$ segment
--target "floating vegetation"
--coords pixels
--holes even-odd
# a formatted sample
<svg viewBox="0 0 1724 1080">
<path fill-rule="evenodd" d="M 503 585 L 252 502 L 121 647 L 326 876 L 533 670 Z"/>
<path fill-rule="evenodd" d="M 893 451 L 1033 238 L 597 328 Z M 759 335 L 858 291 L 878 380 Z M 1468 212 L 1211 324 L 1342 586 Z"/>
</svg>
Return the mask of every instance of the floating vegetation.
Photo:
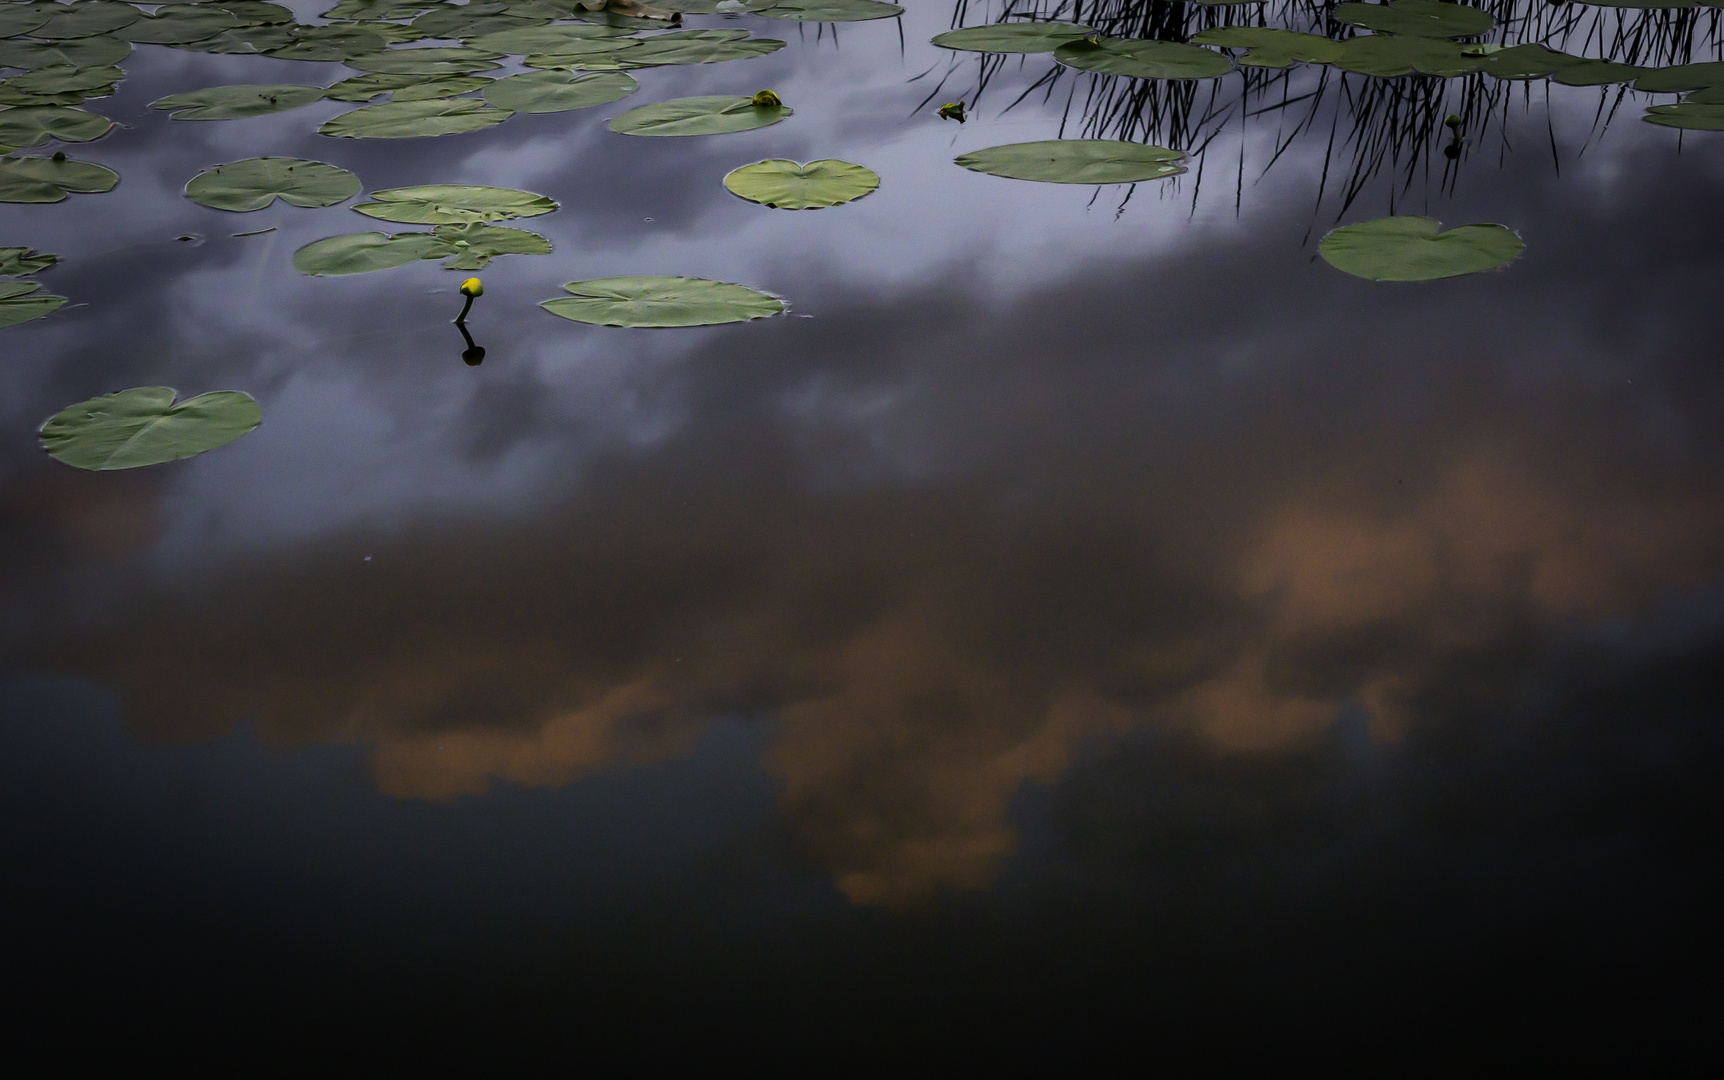
<svg viewBox="0 0 1724 1080">
<path fill-rule="evenodd" d="M 1222 54 L 1196 46 L 1166 41 L 1088 37 L 1064 43 L 1054 50 L 1054 58 L 1062 65 L 1092 72 L 1151 80 L 1185 80 L 1219 78 L 1233 70 L 1233 63 Z"/>
<path fill-rule="evenodd" d="M 1394 216 L 1334 229 L 1320 241 L 1319 252 L 1330 265 L 1349 274 L 1375 281 L 1424 281 L 1482 272 L 1505 266 L 1520 254 L 1525 244 L 1515 232 L 1500 224 L 1468 224 L 1441 232 L 1438 219 L 1418 216 Z"/>
<path fill-rule="evenodd" d="M 146 15 L 117 31 L 115 35 L 131 42 L 171 45 L 187 44 L 207 39 L 241 24 L 239 17 L 229 11 L 211 4 L 170 4 L 158 7 L 153 15 Z"/>
<path fill-rule="evenodd" d="M 1488 12 L 1458 4 L 1441 2 L 1437 0 L 1390 0 L 1385 4 L 1341 3 L 1333 9 L 1334 17 L 1342 22 L 1389 34 L 1443 38 L 1453 38 L 1482 35 L 1492 29 L 1496 22 Z"/>
<path fill-rule="evenodd" d="M 43 253 L 24 247 L 0 247 L 0 276 L 23 276 L 37 273 L 49 269 L 58 262 L 58 255 Z"/>
<path fill-rule="evenodd" d="M 61 10 L 30 32 L 35 37 L 46 40 L 76 39 L 97 36 L 125 27 L 139 19 L 143 13 L 131 5 L 110 0 L 81 0 L 81 2 L 67 5 L 54 5 Z"/>
<path fill-rule="evenodd" d="M 170 112 L 170 119 L 182 121 L 226 120 L 271 114 L 296 108 L 324 99 L 325 91 L 323 87 L 291 84 L 274 85 L 239 85 L 221 86 L 167 96 L 150 103 L 151 108 Z"/>
<path fill-rule="evenodd" d="M 135 388 L 89 399 L 66 408 L 43 423 L 39 429 L 42 447 L 53 457 L 76 468 L 101 471 L 137 468 L 190 457 L 218 448 L 254 430 L 262 421 L 261 411 L 252 396 L 238 391 L 215 391 L 176 403 L 175 389 L 153 386 Z"/>
<path fill-rule="evenodd" d="M 363 107 L 337 115 L 318 128 L 318 134 L 342 138 L 409 138 L 432 137 L 476 131 L 502 122 L 514 114 L 508 111 L 494 108 L 482 101 L 461 98 L 413 101 L 395 101 Z"/>
<path fill-rule="evenodd" d="M 1194 43 L 1249 50 L 1238 62 L 1244 66 L 1285 68 L 1296 62 L 1311 63 L 1332 63 L 1344 55 L 1344 44 L 1322 36 L 1277 28 L 1240 26 L 1216 28 L 1200 32 L 1191 39 Z"/>
<path fill-rule="evenodd" d="M 0 282 L 0 329 L 47 316 L 68 301 L 64 297 L 39 293 L 40 283 L 26 281 Z"/>
<path fill-rule="evenodd" d="M 894 17 L 903 13 L 903 8 L 895 4 L 879 2 L 875 0 L 779 0 L 772 7 L 757 10 L 757 14 L 776 19 L 817 22 L 857 22 Z"/>
<path fill-rule="evenodd" d="M 737 168 L 724 177 L 725 187 L 739 197 L 777 209 L 800 210 L 824 208 L 843 204 L 864 197 L 878 188 L 881 179 L 876 173 L 862 165 L 835 159 L 823 159 L 802 164 L 786 159 L 770 159 Z"/>
<path fill-rule="evenodd" d="M 786 307 L 781 300 L 745 286 L 702 279 L 675 277 L 617 277 L 567 283 L 563 288 L 572 295 L 545 301 L 540 305 L 557 316 L 577 322 L 616 327 L 647 328 L 689 327 L 743 322 L 781 314 Z"/>
<path fill-rule="evenodd" d="M 375 232 L 348 234 L 318 240 L 297 250 L 292 258 L 295 269 L 310 276 L 342 276 L 389 269 L 422 260 L 444 259 L 444 269 L 471 270 L 484 268 L 492 258 L 507 254 L 542 255 L 551 253 L 552 247 L 547 238 L 524 230 L 474 223 L 440 226 L 429 233 L 408 232 L 391 235 Z"/>
<path fill-rule="evenodd" d="M 1652 106 L 1643 118 L 1647 121 L 1658 125 L 1693 130 L 1724 131 L 1724 104 L 1686 101 L 1679 103 Z"/>
<path fill-rule="evenodd" d="M 612 102 L 634 93 L 638 88 L 637 80 L 622 72 L 604 72 L 575 75 L 559 70 L 543 70 L 503 78 L 493 82 L 481 92 L 485 100 L 498 108 L 521 113 L 551 113 L 578 110 Z"/>
<path fill-rule="evenodd" d="M 294 206 L 312 208 L 335 205 L 357 194 L 362 186 L 357 176 L 347 170 L 325 163 L 289 157 L 259 157 L 216 166 L 201 173 L 186 184 L 185 195 L 198 204 L 215 209 L 237 212 L 249 212 L 266 208 L 278 198 Z"/>
<path fill-rule="evenodd" d="M 738 132 L 773 125 L 793 114 L 793 110 L 782 105 L 774 94 L 768 103 L 756 97 L 732 96 L 707 96 L 683 98 L 637 107 L 610 121 L 610 129 L 621 134 L 645 136 L 689 136 Z"/>
<path fill-rule="evenodd" d="M 32 71 L 47 67 L 66 66 L 80 68 L 116 65 L 132 52 L 132 43 L 114 37 L 100 36 L 88 39 L 50 42 L 22 40 L 0 40 L 0 67 Z"/>
<path fill-rule="evenodd" d="M 64 200 L 69 193 L 106 193 L 117 185 L 119 178 L 113 171 L 98 165 L 69 159 L 63 153 L 49 157 L 0 157 L 0 203 L 56 203 Z"/>
<path fill-rule="evenodd" d="M 746 31 L 710 30 L 692 30 L 662 34 L 642 42 L 638 47 L 621 54 L 618 58 L 632 66 L 662 66 L 703 64 L 746 59 L 766 55 L 783 48 L 785 41 L 769 38 L 749 39 Z"/>
<path fill-rule="evenodd" d="M 1094 28 L 1070 22 L 1035 22 L 1031 23 L 1009 23 L 969 27 L 942 33 L 932 38 L 932 44 L 946 49 L 992 53 L 1023 54 L 1051 52 L 1071 40 L 1096 34 Z"/>
<path fill-rule="evenodd" d="M 974 171 L 1021 180 L 1071 184 L 1106 184 L 1139 182 L 1173 176 L 1185 172 L 1183 152 L 1150 145 L 1112 140 L 1083 140 L 1075 139 L 1031 142 L 998 146 L 960 155 L 954 162 Z"/>
<path fill-rule="evenodd" d="M 558 209 L 558 203 L 545 196 L 515 189 L 470 185 L 421 185 L 375 191 L 368 201 L 354 206 L 358 212 L 380 220 L 414 224 L 455 224 L 497 221 L 548 214 Z"/>
<path fill-rule="evenodd" d="M 123 78 L 122 70 L 113 66 L 79 68 L 68 65 L 57 65 L 37 69 L 0 81 L 0 105 L 78 105 L 88 98 L 110 96 L 115 90 L 115 84 Z"/>
<path fill-rule="evenodd" d="M 346 65 L 361 71 L 384 73 L 429 75 L 459 75 L 499 68 L 500 54 L 491 51 L 456 47 L 438 47 L 384 51 L 348 58 L 343 61 Z"/>
<path fill-rule="evenodd" d="M 0 109 L 0 152 L 39 146 L 52 139 L 64 142 L 88 142 L 100 138 L 113 128 L 113 122 L 104 117 L 81 109 L 58 106 L 24 106 Z"/>
</svg>

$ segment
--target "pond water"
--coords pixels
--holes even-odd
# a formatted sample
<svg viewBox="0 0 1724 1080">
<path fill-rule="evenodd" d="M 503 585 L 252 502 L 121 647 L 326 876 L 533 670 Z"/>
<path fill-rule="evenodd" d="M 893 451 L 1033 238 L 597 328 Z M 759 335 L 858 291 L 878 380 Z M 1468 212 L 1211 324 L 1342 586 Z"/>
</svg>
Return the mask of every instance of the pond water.
<svg viewBox="0 0 1724 1080">
<path fill-rule="evenodd" d="M 194 1015 L 321 1036 L 365 1016 L 400 1034 L 537 1032 L 678 1053 L 700 1032 L 862 1062 L 919 1038 L 1013 1054 L 1116 1042 L 1225 1055 L 1385 1035 L 1413 1057 L 1463 1051 L 1502 1029 L 1583 1048 L 1646 1029 L 1673 1049 L 1718 995 L 1689 985 L 1716 956 L 1720 654 L 1724 641 L 1724 370 L 1717 358 L 1724 134 L 1643 122 L 1680 95 L 1632 89 L 1654 70 L 1720 58 L 1716 11 L 1493 2 L 1488 33 L 1416 38 L 1452 77 L 1360 73 L 1392 54 L 1169 81 L 931 44 L 954 25 L 1076 20 L 1076 66 L 1119 37 L 1183 42 L 1213 27 L 1267 25 L 1347 40 L 1367 34 L 1332 5 L 916 3 L 899 17 L 829 23 L 753 14 L 686 14 L 681 29 L 734 29 L 787 44 L 755 58 L 628 69 L 640 88 L 619 100 L 428 138 L 331 138 L 318 126 L 364 103 L 327 99 L 236 120 L 174 121 L 152 101 L 233 83 L 334 86 L 375 53 L 306 60 L 136 44 L 112 93 L 79 106 L 118 125 L 100 139 L 23 147 L 112 169 L 113 190 L 0 206 L 0 243 L 59 256 L 27 279 L 67 303 L 0 331 L 0 844 L 11 969 L 47 1013 L 91 1006 L 171 1032 Z M 489 185 L 549 196 L 555 212 L 495 222 L 548 238 L 552 249 L 452 272 L 433 259 L 337 277 L 296 272 L 294 252 L 331 235 L 431 231 L 354 213 L 373 191 L 425 184 Z M 125 470 L 77 469 L 42 452 L 43 421 L 94 396 L 149 385 L 255 397 L 262 425 L 197 457 Z M 1507 226 L 1525 250 L 1502 268 L 1413 283 L 1352 277 L 1318 254 L 1330 229 L 1394 215 Z M 573 282 L 636 274 L 735 282 L 783 300 L 784 313 L 724 326 L 625 329 L 560 319 L 540 306 Z M 1027 182 L 958 167 L 954 157 L 1006 144 L 1087 137 L 1185 151 L 1184 172 L 1132 186 Z M 355 174 L 363 193 L 334 205 L 224 212 L 183 194 L 204 169 L 264 155 L 323 161 Z M 854 161 L 879 175 L 878 190 L 824 210 L 769 209 L 725 189 L 733 168 L 771 158 Z M 607 125 L 640 104 L 771 89 L 793 113 L 764 128 L 689 137 L 630 137 Z M 1566 54 L 1524 79 L 1487 47 L 1530 41 Z M 1685 123 L 1710 125 L 1713 69 L 1693 68 Z M 459 8 L 415 5 L 450 19 L 401 49 L 460 45 Z M 478 27 L 582 26 L 574 3 Z M 254 27 L 276 16 L 236 3 L 210 25 Z M 319 24 L 328 0 L 291 0 L 299 24 Z M 484 281 L 461 327 L 463 279 Z M 528 71 L 509 53 L 484 78 Z"/>
</svg>

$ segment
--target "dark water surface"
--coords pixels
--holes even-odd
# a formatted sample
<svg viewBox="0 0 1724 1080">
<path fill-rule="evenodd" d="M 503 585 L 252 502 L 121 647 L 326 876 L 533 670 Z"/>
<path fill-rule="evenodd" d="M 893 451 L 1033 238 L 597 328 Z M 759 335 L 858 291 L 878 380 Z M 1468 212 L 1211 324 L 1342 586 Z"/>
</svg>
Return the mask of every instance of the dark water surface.
<svg viewBox="0 0 1724 1080">
<path fill-rule="evenodd" d="M 902 20 L 831 27 L 700 17 L 791 42 L 758 61 L 644 71 L 625 102 L 438 139 L 362 142 L 313 135 L 338 101 L 240 122 L 172 123 L 148 101 L 220 82 L 334 82 L 346 68 L 137 47 L 117 95 L 88 106 L 128 126 L 71 153 L 121 173 L 118 189 L 49 206 L 0 205 L 0 240 L 60 254 L 43 284 L 73 302 L 49 318 L 0 331 L 0 877 L 9 979 L 40 1009 L 311 1038 L 342 1029 L 634 1045 L 645 1055 L 754 1042 L 835 1073 L 928 1036 L 966 1052 L 1082 1052 L 1122 1040 L 1150 1055 L 1363 1051 L 1378 1038 L 1427 1063 L 1508 1033 L 1533 1054 L 1618 1043 L 1671 1051 L 1715 1014 L 1724 629 L 1723 135 L 1653 128 L 1616 88 L 1518 87 L 1454 175 L 1386 166 L 1343 212 L 1344 147 L 1324 180 L 1334 87 L 1313 127 L 1264 172 L 1292 120 L 1231 121 L 1187 176 L 1127 191 L 1011 182 L 953 167 L 956 152 L 1059 134 L 1068 84 L 1000 112 L 1049 67 L 1046 56 L 1005 63 L 963 127 L 918 105 L 953 63 L 943 101 L 974 85 L 976 60 L 930 47 L 951 7 L 917 3 Z M 455 275 L 430 262 L 349 278 L 296 275 L 290 253 L 317 237 L 378 227 L 344 206 L 224 215 L 179 195 L 205 166 L 264 153 L 332 161 L 376 188 L 435 182 L 502 184 L 552 195 L 563 209 L 530 222 L 556 253 L 494 261 L 469 324 L 487 359 L 463 364 Z M 254 393 L 266 418 L 257 432 L 203 457 L 129 473 L 79 473 L 39 451 L 36 425 L 71 401 L 139 384 Z M 1512 226 L 1528 248 L 1506 271 L 1416 285 L 1366 283 L 1313 258 L 1326 229 L 1394 211 Z M 617 330 L 566 323 L 536 307 L 571 279 L 638 273 L 716 277 L 786 296 L 788 318 L 700 330 Z M 881 190 L 851 206 L 792 214 L 740 201 L 719 182 L 740 163 L 839 156 L 877 170 Z M 770 88 L 798 111 L 778 127 L 699 139 L 626 139 L 604 122 L 645 101 Z M 1081 81 L 1066 132 L 1083 126 Z"/>
</svg>

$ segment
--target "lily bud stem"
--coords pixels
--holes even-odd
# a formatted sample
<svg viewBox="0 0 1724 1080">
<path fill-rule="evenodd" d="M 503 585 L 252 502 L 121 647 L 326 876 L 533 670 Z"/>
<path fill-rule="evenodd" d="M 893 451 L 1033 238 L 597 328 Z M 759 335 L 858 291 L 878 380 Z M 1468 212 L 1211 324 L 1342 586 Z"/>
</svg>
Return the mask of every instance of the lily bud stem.
<svg viewBox="0 0 1724 1080">
<path fill-rule="evenodd" d="M 466 295 L 465 302 L 463 307 L 455 322 L 458 325 L 464 325 L 466 317 L 470 310 L 474 299 L 473 295 Z"/>
</svg>

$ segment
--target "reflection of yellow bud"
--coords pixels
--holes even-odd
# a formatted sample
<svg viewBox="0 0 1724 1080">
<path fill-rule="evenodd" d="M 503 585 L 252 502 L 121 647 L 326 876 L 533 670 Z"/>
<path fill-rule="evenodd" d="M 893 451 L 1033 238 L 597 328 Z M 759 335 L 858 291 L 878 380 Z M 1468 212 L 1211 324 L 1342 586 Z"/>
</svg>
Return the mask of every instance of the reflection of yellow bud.
<svg viewBox="0 0 1724 1080">
<path fill-rule="evenodd" d="M 478 277 L 466 279 L 459 287 L 459 292 L 463 295 L 469 297 L 482 296 L 484 289 L 482 282 Z"/>
<path fill-rule="evenodd" d="M 782 101 L 772 90 L 763 90 L 756 93 L 753 97 L 751 104 L 756 107 L 782 107 Z"/>
</svg>

